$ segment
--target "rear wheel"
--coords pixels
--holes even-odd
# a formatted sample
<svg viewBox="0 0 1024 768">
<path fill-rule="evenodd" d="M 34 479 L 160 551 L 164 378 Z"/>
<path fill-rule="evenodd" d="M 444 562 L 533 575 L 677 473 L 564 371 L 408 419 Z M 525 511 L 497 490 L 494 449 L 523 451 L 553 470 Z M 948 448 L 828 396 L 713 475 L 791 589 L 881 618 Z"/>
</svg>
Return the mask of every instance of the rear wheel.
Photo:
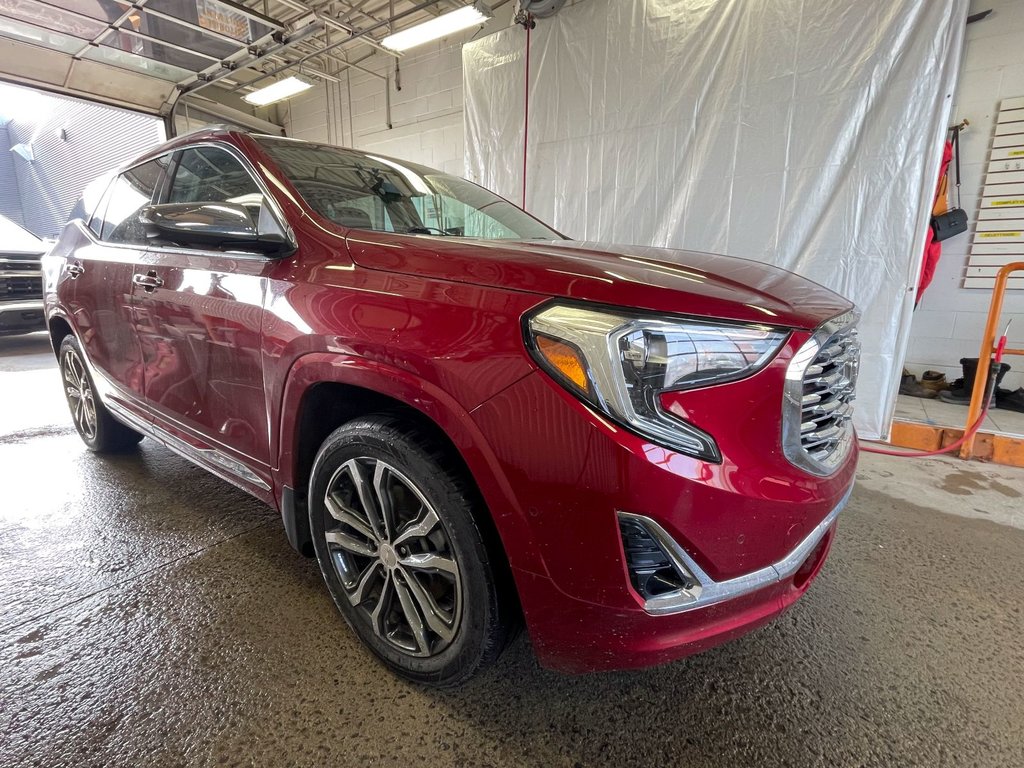
<svg viewBox="0 0 1024 768">
<path fill-rule="evenodd" d="M 114 419 L 98 397 L 92 380 L 86 367 L 81 349 L 74 336 L 69 335 L 64 338 L 59 349 L 59 363 L 65 394 L 75 427 L 83 441 L 90 450 L 97 452 L 114 452 L 127 450 L 136 445 L 143 436 Z"/>
<path fill-rule="evenodd" d="M 486 545 L 473 515 L 473 497 L 462 478 L 424 437 L 405 427 L 397 417 L 382 415 L 359 419 L 342 426 L 328 437 L 317 456 L 311 477 L 309 503 L 311 529 L 318 560 L 336 605 L 362 641 L 396 673 L 413 681 L 440 686 L 459 685 L 499 655 L 508 637 L 509 622 L 501 600 Z"/>
</svg>

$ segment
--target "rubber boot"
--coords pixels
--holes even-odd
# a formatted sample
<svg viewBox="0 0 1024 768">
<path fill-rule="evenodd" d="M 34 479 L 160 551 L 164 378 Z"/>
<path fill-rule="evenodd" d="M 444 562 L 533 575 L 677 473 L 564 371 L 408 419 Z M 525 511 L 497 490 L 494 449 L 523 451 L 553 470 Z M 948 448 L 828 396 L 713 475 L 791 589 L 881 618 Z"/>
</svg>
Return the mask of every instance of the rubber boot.
<svg viewBox="0 0 1024 768">
<path fill-rule="evenodd" d="M 939 398 L 943 401 L 963 405 L 969 405 L 973 391 L 979 358 L 963 358 L 959 361 L 962 367 L 963 377 L 955 381 L 948 390 L 939 393 Z M 1009 365 L 1005 363 L 996 364 L 990 365 L 988 386 L 991 394 L 989 408 L 996 406 L 995 388 L 1010 369 Z"/>
</svg>

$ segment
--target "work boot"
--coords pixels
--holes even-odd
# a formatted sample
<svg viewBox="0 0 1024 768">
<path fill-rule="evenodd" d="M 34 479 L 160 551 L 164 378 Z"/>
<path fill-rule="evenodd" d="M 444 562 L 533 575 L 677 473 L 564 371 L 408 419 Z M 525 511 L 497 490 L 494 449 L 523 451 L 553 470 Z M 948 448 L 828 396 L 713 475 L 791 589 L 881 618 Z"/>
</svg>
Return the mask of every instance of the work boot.
<svg viewBox="0 0 1024 768">
<path fill-rule="evenodd" d="M 936 397 L 934 393 L 926 389 L 919 383 L 914 375 L 903 368 L 903 372 L 899 389 L 899 394 L 922 398 L 929 398 Z"/>
<path fill-rule="evenodd" d="M 1024 388 L 1019 388 L 1014 391 L 996 388 L 996 401 L 999 408 L 1019 412 L 1024 412 Z"/>
<path fill-rule="evenodd" d="M 939 393 L 939 399 L 943 401 L 963 405 L 969 405 L 973 391 L 979 358 L 961 358 L 960 362 L 964 376 L 955 380 L 948 390 Z M 995 390 L 1002 379 L 1010 369 L 1009 364 L 1001 363 L 997 365 L 993 363 L 989 370 L 988 390 L 992 392 L 989 403 L 989 408 L 996 408 L 996 401 Z"/>
<path fill-rule="evenodd" d="M 938 371 L 928 370 L 923 373 L 921 381 L 921 386 L 932 394 L 924 396 L 933 398 L 938 396 L 940 392 L 949 389 L 949 384 L 944 374 Z"/>
</svg>

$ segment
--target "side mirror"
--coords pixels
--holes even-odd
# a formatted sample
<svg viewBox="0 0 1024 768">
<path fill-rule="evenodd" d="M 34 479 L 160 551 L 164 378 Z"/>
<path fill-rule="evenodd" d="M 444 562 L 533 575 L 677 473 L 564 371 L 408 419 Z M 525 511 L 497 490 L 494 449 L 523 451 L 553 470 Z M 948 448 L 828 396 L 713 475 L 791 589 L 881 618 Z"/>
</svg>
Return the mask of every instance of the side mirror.
<svg viewBox="0 0 1024 768">
<path fill-rule="evenodd" d="M 294 247 L 266 204 L 260 205 L 258 219 L 254 222 L 250 209 L 238 203 L 222 202 L 196 202 L 192 203 L 170 203 L 145 207 L 140 212 L 140 221 L 149 239 L 153 241 L 166 242 L 185 247 L 201 247 L 220 250 L 254 251 L 265 254 L 284 254 Z"/>
</svg>

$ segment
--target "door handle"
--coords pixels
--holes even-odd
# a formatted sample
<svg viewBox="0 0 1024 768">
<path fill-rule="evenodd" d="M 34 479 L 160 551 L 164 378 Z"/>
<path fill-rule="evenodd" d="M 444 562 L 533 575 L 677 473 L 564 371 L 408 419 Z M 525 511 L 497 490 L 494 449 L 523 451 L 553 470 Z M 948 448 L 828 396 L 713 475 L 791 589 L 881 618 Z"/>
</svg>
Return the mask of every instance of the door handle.
<svg viewBox="0 0 1024 768">
<path fill-rule="evenodd" d="M 163 286 L 164 282 L 161 278 L 156 275 L 155 271 L 151 271 L 145 275 L 137 273 L 133 275 L 133 283 L 141 287 L 148 292 L 153 292 L 157 288 Z"/>
<path fill-rule="evenodd" d="M 70 279 L 76 279 L 85 272 L 85 268 L 80 263 L 77 262 L 69 264 L 66 269 Z"/>
</svg>

